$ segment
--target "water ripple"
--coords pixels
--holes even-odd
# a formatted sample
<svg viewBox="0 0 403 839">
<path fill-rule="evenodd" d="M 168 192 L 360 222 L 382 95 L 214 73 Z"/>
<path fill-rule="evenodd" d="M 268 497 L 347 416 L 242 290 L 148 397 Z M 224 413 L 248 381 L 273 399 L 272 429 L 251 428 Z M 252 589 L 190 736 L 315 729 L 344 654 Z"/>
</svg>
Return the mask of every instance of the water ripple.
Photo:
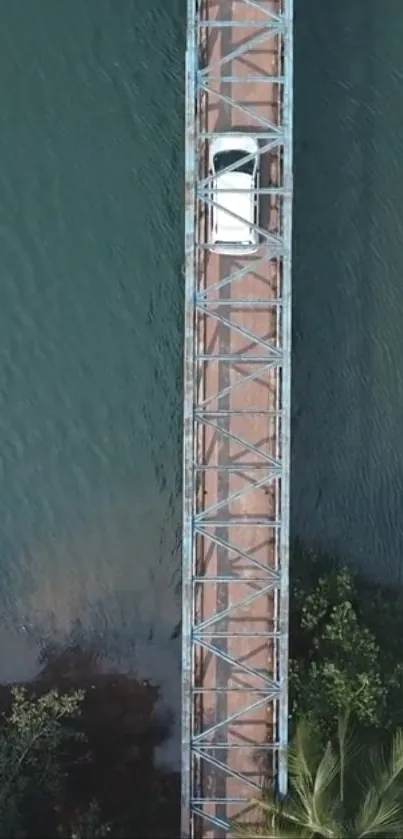
<svg viewBox="0 0 403 839">
<path fill-rule="evenodd" d="M 41 648 L 51 640 L 64 645 L 78 639 L 89 645 L 98 643 L 108 661 L 162 684 L 165 700 L 177 711 L 180 657 L 175 631 L 178 619 L 180 484 L 182 237 L 182 134 L 184 3 L 151 0 L 141 16 L 135 0 L 118 7 L 104 0 L 96 4 L 75 0 L 63 6 L 44 0 L 40 8 L 30 3 L 22 20 L 17 3 L 2 8 L 0 34 L 0 64 L 8 84 L 2 87 L 0 114 L 0 247 L 2 275 L 0 394 L 0 516 L 2 639 L 0 646 L 0 680 L 10 680 L 35 674 Z"/>
</svg>

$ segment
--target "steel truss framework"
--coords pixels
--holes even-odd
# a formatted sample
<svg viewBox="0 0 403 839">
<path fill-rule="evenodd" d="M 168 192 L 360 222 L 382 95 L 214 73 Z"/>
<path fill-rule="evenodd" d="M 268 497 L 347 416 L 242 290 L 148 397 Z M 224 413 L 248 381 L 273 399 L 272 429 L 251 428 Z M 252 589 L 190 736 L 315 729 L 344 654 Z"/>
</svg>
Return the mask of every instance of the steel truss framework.
<svg viewBox="0 0 403 839">
<path fill-rule="evenodd" d="M 224 835 L 231 819 L 256 792 L 257 778 L 242 765 L 242 754 L 263 751 L 271 756 L 271 770 L 281 792 L 287 788 L 286 754 L 288 721 L 288 652 L 291 318 L 293 0 L 189 0 L 186 68 L 185 365 L 184 385 L 183 538 L 182 837 Z M 256 225 L 261 245 L 257 255 L 231 261 L 210 256 L 208 244 L 210 207 L 221 203 L 220 193 L 212 193 L 207 161 L 210 141 L 236 125 L 259 139 L 261 179 L 257 191 L 259 207 L 267 207 L 266 219 Z M 253 742 L 234 731 L 236 723 L 260 713 L 267 709 L 268 728 Z M 274 99 L 272 111 L 256 107 L 244 90 L 249 89 L 261 103 Z M 251 404 L 255 385 L 264 383 L 268 397 Z M 268 619 L 253 626 L 257 603 L 263 603 Z M 259 643 L 269 663 L 262 666 L 262 652 L 250 660 L 247 653 Z M 252 508 L 249 499 L 264 497 L 268 509 Z M 255 57 L 265 51 L 274 57 L 263 65 Z M 247 285 L 249 277 L 258 277 L 261 270 L 264 282 Z M 262 421 L 268 426 L 265 440 L 261 440 Z M 210 117 L 215 107 L 225 120 Z M 209 596 L 213 607 L 202 607 Z M 220 38 L 220 52 L 212 46 Z M 237 624 L 237 614 L 247 618 Z M 213 665 L 213 676 L 205 675 Z"/>
</svg>

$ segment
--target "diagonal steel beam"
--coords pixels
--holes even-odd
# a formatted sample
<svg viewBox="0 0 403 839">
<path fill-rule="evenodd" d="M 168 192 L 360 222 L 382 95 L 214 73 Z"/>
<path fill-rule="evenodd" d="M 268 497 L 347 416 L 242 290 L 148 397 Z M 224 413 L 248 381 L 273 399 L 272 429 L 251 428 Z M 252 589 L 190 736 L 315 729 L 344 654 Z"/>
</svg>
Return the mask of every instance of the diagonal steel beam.
<svg viewBox="0 0 403 839">
<path fill-rule="evenodd" d="M 194 749 L 195 754 L 204 759 L 204 760 L 217 768 L 221 769 L 226 772 L 227 776 L 233 778 L 237 778 L 247 782 L 249 786 L 260 791 L 261 787 L 249 777 L 242 774 L 233 770 L 227 765 L 218 760 L 208 753 L 204 752 L 204 748 L 199 747 Z"/>
<path fill-rule="evenodd" d="M 205 807 L 203 808 L 193 805 L 193 799 L 191 799 L 189 803 L 191 806 L 191 812 L 192 816 L 197 817 L 201 822 L 225 832 L 231 830 L 231 824 L 227 820 L 219 818 L 209 813 L 209 812 Z M 194 834 L 183 834 L 183 838 L 192 835 L 192 839 Z M 198 757 L 196 751 L 194 751 L 194 758 Z M 206 799 L 204 799 L 204 804 L 206 804 Z"/>
<path fill-rule="evenodd" d="M 266 15 L 273 22 L 278 25 L 282 25 L 284 20 L 283 15 L 279 15 L 275 13 L 270 9 L 264 7 L 262 3 L 258 2 L 258 0 L 243 0 L 244 4 L 251 8 L 255 9 Z"/>
<path fill-rule="evenodd" d="M 205 418 L 200 422 L 209 427 L 217 433 L 239 444 L 243 448 L 250 452 L 259 456 L 266 464 L 271 466 L 273 470 L 277 472 L 281 475 L 282 471 L 282 465 L 279 460 L 271 456 L 261 448 L 259 448 L 249 441 L 245 440 L 242 436 L 235 434 L 228 429 L 230 428 L 223 428 L 210 420 Z"/>
<path fill-rule="evenodd" d="M 204 83 L 199 86 L 206 93 L 214 96 L 219 100 L 233 108 L 240 110 L 243 114 L 247 116 L 252 120 L 251 124 L 253 125 L 254 120 L 259 124 L 272 131 L 274 135 L 279 134 L 283 128 L 276 125 L 266 118 L 262 117 L 257 113 L 234 99 L 221 92 L 212 89 L 206 84 Z"/>
<path fill-rule="evenodd" d="M 284 246 L 283 245 L 282 238 L 273 234 L 254 224 L 250 224 L 251 228 L 255 230 L 266 242 L 270 246 L 272 258 L 275 255 L 279 256 L 282 255 Z M 246 220 L 237 214 L 208 197 L 203 197 L 203 200 L 198 195 L 198 201 L 214 208 L 224 210 L 227 215 L 244 224 Z"/>
<path fill-rule="evenodd" d="M 255 154 L 251 153 L 239 160 L 235 163 L 231 164 L 220 171 L 220 175 L 229 173 L 237 169 L 242 164 L 253 161 L 255 158 Z M 261 158 L 266 153 L 279 145 L 271 141 L 266 143 L 259 148 L 258 157 Z M 213 173 L 206 178 L 199 181 L 198 190 L 214 182 L 216 177 Z"/>
<path fill-rule="evenodd" d="M 222 389 L 217 393 L 212 394 L 207 398 L 200 400 L 199 405 L 200 407 L 204 407 L 214 401 L 218 401 L 228 394 L 238 389 L 246 383 L 253 381 L 261 377 L 266 372 L 268 372 L 277 366 L 277 360 L 267 364 L 266 364 L 259 369 L 254 371 L 246 376 L 242 376 L 230 385 Z"/>
<path fill-rule="evenodd" d="M 263 254 L 253 261 L 249 261 L 241 268 L 229 274 L 217 283 L 208 286 L 208 288 L 201 291 L 197 292 L 195 299 L 197 301 L 204 299 L 208 300 L 209 298 L 210 292 L 214 292 L 219 291 L 227 285 L 231 284 L 238 279 L 249 274 L 250 273 L 255 271 L 257 267 L 262 265 L 271 259 L 271 253 L 269 250 L 265 250 Z"/>
<path fill-rule="evenodd" d="M 279 685 L 259 670 L 248 665 L 239 659 L 235 659 L 223 650 L 206 641 L 201 637 L 195 635 L 194 640 L 195 644 L 196 644 L 212 654 L 218 659 L 224 661 L 236 671 L 240 670 L 245 673 L 254 678 L 259 679 L 269 687 L 272 692 L 273 698 L 279 694 Z"/>
<path fill-rule="evenodd" d="M 211 505 L 195 515 L 195 521 L 198 523 L 210 515 L 211 513 L 216 512 L 226 507 L 228 507 L 234 502 L 256 490 L 272 482 L 275 477 L 278 477 L 278 474 L 270 474 L 270 476 L 265 476 L 252 484 L 247 484 L 240 490 L 226 497 L 212 505 Z M 274 469 L 272 473 L 276 473 Z"/>
<path fill-rule="evenodd" d="M 248 563 L 262 571 L 268 576 L 276 587 L 280 582 L 280 574 L 258 560 L 250 553 L 248 553 L 240 548 L 236 547 L 225 539 L 217 536 L 216 534 L 200 530 L 196 524 L 195 526 L 195 533 L 199 533 L 203 538 L 208 539 L 214 544 L 228 551 L 236 554 L 236 558 L 244 559 Z"/>
<path fill-rule="evenodd" d="M 275 346 L 271 341 L 262 338 L 241 325 L 230 320 L 223 315 L 219 314 L 213 310 L 205 303 L 198 303 L 197 308 L 209 317 L 227 327 L 232 331 L 236 332 L 249 340 L 251 344 L 260 346 L 268 350 L 270 356 L 266 359 L 268 361 L 273 358 L 281 358 L 282 352 L 280 348 Z"/>
<path fill-rule="evenodd" d="M 273 589 L 272 585 L 268 584 L 255 591 L 251 594 L 244 597 L 239 601 L 237 601 L 225 609 L 217 612 L 215 614 L 204 621 L 196 625 L 194 631 L 194 639 L 202 637 L 205 629 L 210 627 L 224 619 L 232 616 L 235 610 L 251 604 L 261 597 L 271 593 Z"/>
<path fill-rule="evenodd" d="M 268 700 L 266 696 L 264 696 L 252 703 L 242 707 L 237 711 L 211 726 L 195 736 L 193 736 L 193 744 L 203 744 L 203 740 L 207 740 L 209 736 L 210 736 L 224 727 L 231 725 L 234 721 L 238 720 L 246 714 L 258 708 L 268 704 Z"/>
<path fill-rule="evenodd" d="M 253 52 L 255 48 L 271 38 L 273 34 L 273 28 L 262 23 L 262 29 L 264 26 L 264 32 L 248 39 L 248 41 L 241 44 L 223 56 L 221 58 L 208 63 L 205 67 L 199 70 L 200 75 L 207 77 L 212 68 L 218 68 L 224 66 L 226 63 L 231 62 L 236 59 L 247 53 Z"/>
</svg>

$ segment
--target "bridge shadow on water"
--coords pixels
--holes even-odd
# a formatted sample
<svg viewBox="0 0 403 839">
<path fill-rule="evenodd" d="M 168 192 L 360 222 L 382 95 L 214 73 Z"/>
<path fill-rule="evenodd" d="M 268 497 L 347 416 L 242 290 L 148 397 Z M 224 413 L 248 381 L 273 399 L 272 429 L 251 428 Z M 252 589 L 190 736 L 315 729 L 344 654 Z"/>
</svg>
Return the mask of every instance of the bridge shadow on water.
<svg viewBox="0 0 403 839">
<path fill-rule="evenodd" d="M 293 428 L 293 536 L 322 544 L 327 551 L 335 550 L 375 576 L 401 580 L 403 567 L 398 557 L 403 554 L 403 446 L 401 440 L 401 417 L 403 410 L 403 336 L 400 313 L 403 309 L 403 107 L 401 102 L 403 18 L 393 15 L 385 16 L 381 4 L 359 0 L 325 3 L 320 0 L 297 0 L 295 27 L 295 102 L 294 125 L 295 149 Z"/>
</svg>

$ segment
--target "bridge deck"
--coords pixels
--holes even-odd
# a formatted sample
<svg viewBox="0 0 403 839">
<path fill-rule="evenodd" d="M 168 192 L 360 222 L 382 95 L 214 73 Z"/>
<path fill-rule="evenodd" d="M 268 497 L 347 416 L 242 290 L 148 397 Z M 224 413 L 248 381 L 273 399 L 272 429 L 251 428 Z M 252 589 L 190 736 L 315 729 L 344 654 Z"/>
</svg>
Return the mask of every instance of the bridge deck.
<svg viewBox="0 0 403 839">
<path fill-rule="evenodd" d="M 289 0 L 206 0 L 197 6 L 189 0 L 187 71 L 185 419 L 184 438 L 182 836 L 224 836 L 232 819 L 243 813 L 267 772 L 284 790 L 286 782 L 288 630 L 288 565 L 290 422 L 292 114 L 292 9 Z M 218 256 L 207 248 L 211 199 L 207 164 L 209 143 L 215 135 L 239 130 L 256 136 L 260 142 L 259 233 L 261 242 L 258 254 L 244 258 Z"/>
</svg>

